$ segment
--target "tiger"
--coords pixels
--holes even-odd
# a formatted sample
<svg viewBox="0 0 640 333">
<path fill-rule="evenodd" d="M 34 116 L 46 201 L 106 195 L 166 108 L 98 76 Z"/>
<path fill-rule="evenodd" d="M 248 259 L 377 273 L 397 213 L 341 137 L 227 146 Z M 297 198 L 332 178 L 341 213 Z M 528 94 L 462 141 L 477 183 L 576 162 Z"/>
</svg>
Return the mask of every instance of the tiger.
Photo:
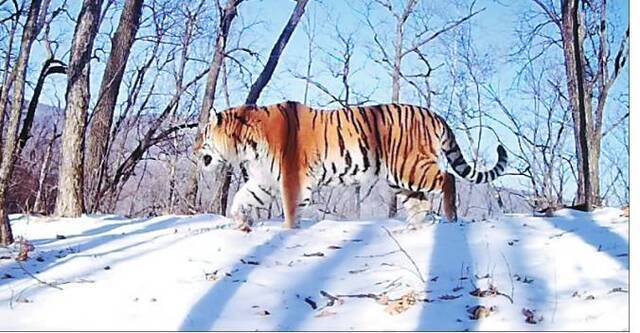
<svg viewBox="0 0 640 333">
<path fill-rule="evenodd" d="M 296 211 L 310 205 L 313 187 L 360 184 L 374 177 L 385 180 L 408 210 L 425 200 L 428 193 L 441 194 L 444 217 L 449 221 L 457 221 L 455 176 L 447 171 L 446 162 L 457 176 L 477 184 L 491 182 L 504 173 L 508 155 L 502 145 L 497 146 L 498 161 L 489 171 L 478 171 L 467 163 L 452 131 L 443 118 L 426 108 L 408 104 L 387 104 L 364 106 L 353 106 L 330 110 L 313 108 L 295 101 L 287 101 L 268 106 L 244 105 L 230 108 L 222 112 L 212 112 L 209 121 L 195 141 L 194 151 L 204 170 L 213 170 L 222 164 L 244 165 L 248 178 L 235 194 L 230 209 L 230 216 L 240 228 L 250 228 L 253 221 L 250 213 L 253 208 L 267 208 L 280 194 L 284 216 L 283 228 L 296 228 Z"/>
</svg>

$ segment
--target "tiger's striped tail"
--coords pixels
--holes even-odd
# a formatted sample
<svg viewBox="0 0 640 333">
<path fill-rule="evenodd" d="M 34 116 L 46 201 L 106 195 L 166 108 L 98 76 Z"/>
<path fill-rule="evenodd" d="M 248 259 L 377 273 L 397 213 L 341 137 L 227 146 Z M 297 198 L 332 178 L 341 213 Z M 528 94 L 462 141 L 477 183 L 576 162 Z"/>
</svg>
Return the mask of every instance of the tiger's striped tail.
<svg viewBox="0 0 640 333">
<path fill-rule="evenodd" d="M 494 167 L 488 171 L 477 171 L 468 164 L 464 158 L 461 150 L 457 143 L 452 131 L 445 125 L 445 134 L 441 143 L 441 148 L 455 173 L 469 181 L 477 184 L 491 182 L 504 173 L 507 162 L 507 153 L 502 145 L 498 145 L 497 150 L 498 156 L 498 160 Z"/>
</svg>

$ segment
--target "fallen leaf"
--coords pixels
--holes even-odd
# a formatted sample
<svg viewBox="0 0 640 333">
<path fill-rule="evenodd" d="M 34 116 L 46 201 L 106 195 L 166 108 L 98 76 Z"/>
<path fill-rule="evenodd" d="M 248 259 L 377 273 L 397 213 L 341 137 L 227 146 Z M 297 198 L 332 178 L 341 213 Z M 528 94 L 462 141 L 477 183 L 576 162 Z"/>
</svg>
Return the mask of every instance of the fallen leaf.
<svg viewBox="0 0 640 333">
<path fill-rule="evenodd" d="M 241 263 L 249 265 L 259 265 L 261 264 L 257 261 L 248 260 L 240 259 Z"/>
<path fill-rule="evenodd" d="M 451 300 L 456 299 L 461 297 L 463 295 L 455 295 L 445 294 L 441 296 L 440 295 L 439 299 L 444 300 Z"/>
<path fill-rule="evenodd" d="M 209 281 L 214 281 L 218 279 L 217 273 L 218 273 L 217 269 L 216 271 L 210 273 L 206 273 L 205 271 L 205 279 Z"/>
<path fill-rule="evenodd" d="M 482 290 L 479 288 L 477 288 L 469 293 L 469 294 L 473 296 L 480 297 L 496 296 L 498 293 L 497 289 L 492 285 L 490 285 L 488 290 Z"/>
<path fill-rule="evenodd" d="M 318 314 L 313 317 L 320 318 L 325 317 L 332 316 L 337 314 L 338 313 L 327 309 L 325 309 Z"/>
<path fill-rule="evenodd" d="M 380 304 L 384 305 L 388 305 L 389 303 L 389 298 L 387 294 L 383 295 L 376 301 Z"/>
<path fill-rule="evenodd" d="M 616 287 L 609 291 L 609 293 L 621 292 L 622 293 L 628 293 L 628 290 L 624 289 L 621 287 Z"/>
<path fill-rule="evenodd" d="M 29 256 L 29 252 L 33 251 L 35 249 L 33 245 L 27 240 L 22 238 L 19 238 L 16 242 L 19 246 L 19 252 L 15 260 L 18 261 L 24 261 L 28 260 Z"/>
<path fill-rule="evenodd" d="M 389 301 L 387 306 L 384 311 L 390 314 L 390 315 L 394 315 L 399 314 L 407 310 L 412 306 L 416 304 L 416 295 L 414 291 L 410 291 L 397 300 L 393 300 Z"/>
<path fill-rule="evenodd" d="M 271 313 L 267 310 L 263 310 L 261 311 L 260 311 L 256 314 L 263 316 L 269 316 Z"/>
<path fill-rule="evenodd" d="M 627 217 L 627 219 L 630 215 L 630 210 L 629 206 L 627 206 L 623 208 L 621 213 L 621 217 Z"/>
<path fill-rule="evenodd" d="M 489 308 L 485 306 L 481 305 L 477 305 L 467 310 L 470 314 L 469 318 L 473 320 L 479 320 L 487 317 L 495 310 L 494 306 Z"/>
<path fill-rule="evenodd" d="M 543 320 L 543 317 L 541 316 L 537 318 L 535 316 L 535 310 L 531 310 L 526 308 L 522 308 L 522 313 L 525 317 L 525 322 L 529 323 L 530 324 L 536 324 Z"/>
</svg>

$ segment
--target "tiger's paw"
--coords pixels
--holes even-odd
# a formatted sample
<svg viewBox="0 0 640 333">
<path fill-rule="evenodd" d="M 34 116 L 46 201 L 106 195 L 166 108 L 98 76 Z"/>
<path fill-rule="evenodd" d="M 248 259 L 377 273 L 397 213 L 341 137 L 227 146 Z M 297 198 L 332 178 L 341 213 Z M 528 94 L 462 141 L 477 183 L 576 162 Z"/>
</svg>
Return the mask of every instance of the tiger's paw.
<svg viewBox="0 0 640 333">
<path fill-rule="evenodd" d="M 294 229 L 298 229 L 300 228 L 298 224 L 294 222 L 289 222 L 285 221 L 284 223 L 283 221 L 282 228 L 285 229 L 290 229 L 288 230 Z"/>
<path fill-rule="evenodd" d="M 251 226 L 248 224 L 245 223 L 241 225 L 237 225 L 235 229 L 246 233 L 250 233 L 252 230 Z"/>
<path fill-rule="evenodd" d="M 252 231 L 252 223 L 251 219 L 245 217 L 245 216 L 239 215 L 241 216 L 235 216 L 234 219 L 236 225 L 234 229 L 237 230 L 248 233 Z"/>
</svg>

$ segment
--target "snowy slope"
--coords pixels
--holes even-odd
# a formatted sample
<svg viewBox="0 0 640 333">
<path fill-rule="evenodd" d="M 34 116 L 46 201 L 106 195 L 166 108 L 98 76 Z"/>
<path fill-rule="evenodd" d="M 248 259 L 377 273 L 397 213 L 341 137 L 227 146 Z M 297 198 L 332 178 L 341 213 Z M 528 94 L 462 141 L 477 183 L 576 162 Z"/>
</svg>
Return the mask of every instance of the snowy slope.
<svg viewBox="0 0 640 333">
<path fill-rule="evenodd" d="M 229 220 L 213 215 L 189 216 L 166 216 L 148 219 L 126 219 L 111 215 L 57 220 L 16 215 L 12 217 L 14 233 L 30 241 L 35 247 L 25 262 L 16 262 L 17 247 L 0 249 L 0 330 L 374 330 L 628 330 L 629 283 L 628 222 L 617 209 L 603 209 L 590 214 L 564 210 L 553 218 L 507 216 L 498 220 L 429 224 L 412 231 L 401 221 L 305 221 L 299 230 L 282 230 L 278 221 L 264 222 L 248 234 L 230 229 Z M 493 309 L 486 318 L 474 321 L 468 311 L 479 305 Z M 488 294 L 481 298 L 470 294 L 476 287 Z M 531 323 L 526 323 L 523 309 L 532 310 Z M 393 301 L 405 295 L 404 304 Z"/>
</svg>

